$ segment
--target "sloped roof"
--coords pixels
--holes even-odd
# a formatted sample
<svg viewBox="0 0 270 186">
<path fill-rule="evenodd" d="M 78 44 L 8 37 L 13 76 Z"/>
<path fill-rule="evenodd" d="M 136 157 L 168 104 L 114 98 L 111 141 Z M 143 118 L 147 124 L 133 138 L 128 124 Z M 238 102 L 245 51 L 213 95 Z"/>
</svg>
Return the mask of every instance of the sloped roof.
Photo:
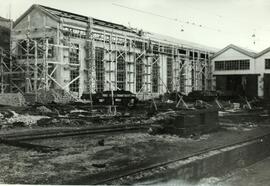
<svg viewBox="0 0 270 186">
<path fill-rule="evenodd" d="M 257 52 L 256 58 L 257 58 L 269 52 L 270 52 L 270 47 L 267 48 L 262 51 L 258 53 Z"/>
<path fill-rule="evenodd" d="M 216 53 L 212 56 L 212 59 L 215 58 L 220 55 L 226 51 L 230 49 L 233 49 L 239 52 L 252 58 L 255 58 L 256 56 L 256 52 L 249 49 L 247 49 L 231 44 L 227 46 Z"/>
<path fill-rule="evenodd" d="M 148 37 L 153 38 L 158 38 L 159 40 L 168 41 L 166 42 L 176 43 L 180 45 L 182 45 L 188 47 L 195 47 L 196 49 L 207 50 L 211 51 L 212 52 L 217 52 L 219 49 L 212 47 L 207 46 L 197 43 L 189 41 L 176 38 L 169 36 L 156 33 L 150 32 L 147 35 Z"/>
<path fill-rule="evenodd" d="M 2 17 L 0 15 L 0 21 L 3 21 L 10 22 L 10 20 Z"/>
<path fill-rule="evenodd" d="M 15 21 L 14 26 L 20 22 L 33 8 L 37 8 L 44 12 L 47 15 L 57 20 L 58 21 L 60 21 L 60 18 L 67 18 L 79 21 L 88 23 L 89 19 L 89 17 L 78 14 L 65 11 L 45 6 L 36 4 L 34 4 L 21 16 Z M 174 43 L 180 45 L 192 47 L 197 49 L 206 50 L 213 52 L 216 52 L 218 49 L 211 47 L 206 46 L 196 43 L 183 40 L 159 34 L 151 33 L 145 34 L 149 37 L 155 38 L 161 40 Z M 109 22 L 98 19 L 93 18 L 93 24 L 98 25 L 121 30 L 133 33 L 138 33 L 133 29 L 123 25 Z"/>
<path fill-rule="evenodd" d="M 88 23 L 89 21 L 89 17 L 78 14 L 65 11 L 49 7 L 41 5 L 37 5 L 43 8 L 47 11 L 54 15 L 59 17 L 70 18 L 75 20 L 84 22 Z M 133 30 L 125 26 L 118 24 L 105 21 L 94 18 L 93 19 L 93 23 L 96 25 L 104 26 L 116 29 L 124 30 L 125 31 L 134 32 Z"/>
</svg>

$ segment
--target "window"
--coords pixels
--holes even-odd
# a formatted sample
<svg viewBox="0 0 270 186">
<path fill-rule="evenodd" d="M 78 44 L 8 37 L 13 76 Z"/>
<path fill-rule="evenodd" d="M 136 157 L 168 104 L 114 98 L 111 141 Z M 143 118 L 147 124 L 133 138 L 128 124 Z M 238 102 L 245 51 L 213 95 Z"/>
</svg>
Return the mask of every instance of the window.
<svg viewBox="0 0 270 186">
<path fill-rule="evenodd" d="M 138 53 L 137 55 L 136 53 L 136 60 L 137 58 L 136 65 L 136 92 L 139 92 L 141 89 L 143 85 L 143 66 L 142 55 L 140 58 Z"/>
<path fill-rule="evenodd" d="M 126 89 L 125 88 L 125 54 L 121 52 L 117 52 L 117 57 L 118 55 L 117 60 L 117 87 L 122 90 Z"/>
<path fill-rule="evenodd" d="M 173 80 L 173 76 L 172 71 L 173 73 L 172 62 L 172 58 L 168 57 L 167 60 L 167 87 L 168 91 L 172 92 L 173 90 L 173 82 L 172 84 Z"/>
<path fill-rule="evenodd" d="M 220 70 L 224 70 L 225 69 L 224 66 L 224 61 L 215 61 L 215 70 L 218 70 L 216 71 Z"/>
<path fill-rule="evenodd" d="M 143 43 L 139 41 L 134 41 L 135 48 L 142 49 L 143 49 Z"/>
<path fill-rule="evenodd" d="M 239 61 L 240 65 L 239 69 L 242 70 L 247 70 L 251 67 L 250 66 L 249 60 L 241 60 Z"/>
<path fill-rule="evenodd" d="M 180 74 L 180 92 L 185 92 L 185 81 L 186 83 L 185 74 L 185 69 L 184 64 L 185 66 L 185 60 L 181 60 L 180 65 L 180 71 L 181 69 Z"/>
<path fill-rule="evenodd" d="M 64 35 L 69 37 L 78 38 L 86 38 L 86 34 L 87 35 L 85 30 L 78 29 L 69 27 L 64 27 L 63 30 Z"/>
<path fill-rule="evenodd" d="M 69 60 L 70 64 L 79 64 L 79 44 L 72 44 L 72 45 L 69 52 Z"/>
<path fill-rule="evenodd" d="M 159 52 L 159 49 L 158 45 L 154 44 L 153 47 L 153 53 L 156 54 Z"/>
<path fill-rule="evenodd" d="M 18 43 L 18 55 L 19 59 L 26 59 L 27 57 L 27 51 L 28 53 L 28 58 L 30 59 L 34 59 L 35 57 L 35 40 L 37 44 L 37 58 L 43 58 L 45 53 L 46 45 L 46 39 L 48 39 L 48 44 L 54 44 L 54 42 L 53 38 L 30 38 L 32 39 L 28 41 L 26 40 L 20 40 Z M 48 48 L 48 53 L 47 57 L 49 58 L 53 58 L 54 56 L 54 46 L 49 45 Z"/>
<path fill-rule="evenodd" d="M 104 53 L 102 48 L 96 48 L 95 51 L 95 59 L 96 75 L 96 86 L 97 92 L 102 92 L 104 88 L 104 63 L 103 59 L 104 57 Z"/>
<path fill-rule="evenodd" d="M 178 49 L 178 53 L 181 54 L 186 55 L 186 50 L 182 49 Z"/>
<path fill-rule="evenodd" d="M 157 93 L 158 93 L 159 81 L 159 67 L 157 58 L 153 58 L 153 61 L 157 61 L 152 65 L 152 92 Z"/>
<path fill-rule="evenodd" d="M 73 82 L 69 85 L 70 91 L 75 92 L 79 92 L 79 77 L 78 79 L 74 81 L 74 79 L 78 77 L 79 75 L 79 67 L 75 67 L 75 69 L 74 70 L 74 66 L 72 70 L 70 70 L 70 82 L 73 81 Z M 74 65 L 75 64 L 79 64 L 79 45 L 77 44 L 72 44 L 72 46 L 69 51 L 69 61 L 70 59 L 69 63 Z"/>
<path fill-rule="evenodd" d="M 75 69 L 70 71 L 70 82 L 73 81 L 69 86 L 70 91 L 73 92 L 79 92 L 79 78 L 74 81 L 73 80 L 79 76 L 79 68 Z"/>
<path fill-rule="evenodd" d="M 265 59 L 265 69 L 270 69 L 270 59 Z"/>
<path fill-rule="evenodd" d="M 195 73 L 194 69 L 196 64 L 195 64 L 193 60 L 191 63 L 191 82 L 192 90 L 194 90 L 195 80 Z"/>
<path fill-rule="evenodd" d="M 164 49 L 164 53 L 171 54 L 172 54 L 172 48 L 170 47 L 165 46 Z"/>
<path fill-rule="evenodd" d="M 250 69 L 250 60 L 229 60 L 225 61 L 215 61 L 215 69 L 216 71 L 227 70 L 246 70 Z"/>
</svg>

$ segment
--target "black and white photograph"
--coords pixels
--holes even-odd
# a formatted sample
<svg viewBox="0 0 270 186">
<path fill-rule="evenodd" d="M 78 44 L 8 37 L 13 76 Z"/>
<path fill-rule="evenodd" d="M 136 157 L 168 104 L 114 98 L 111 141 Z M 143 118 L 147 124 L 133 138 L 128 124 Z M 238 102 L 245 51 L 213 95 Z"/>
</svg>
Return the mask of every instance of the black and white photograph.
<svg viewBox="0 0 270 186">
<path fill-rule="evenodd" d="M 266 0 L 0 0 L 0 185 L 78 185 L 213 186 L 270 186 L 270 1 Z"/>
</svg>

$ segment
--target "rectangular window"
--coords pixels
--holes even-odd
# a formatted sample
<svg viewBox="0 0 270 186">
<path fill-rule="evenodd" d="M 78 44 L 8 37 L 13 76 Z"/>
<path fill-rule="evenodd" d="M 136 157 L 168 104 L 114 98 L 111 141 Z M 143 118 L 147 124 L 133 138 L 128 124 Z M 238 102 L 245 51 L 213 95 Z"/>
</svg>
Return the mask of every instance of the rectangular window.
<svg viewBox="0 0 270 186">
<path fill-rule="evenodd" d="M 79 67 L 72 67 L 72 70 L 70 70 L 70 82 L 72 82 L 69 86 L 70 91 L 73 92 L 79 92 L 79 78 L 77 78 L 79 75 Z M 74 65 L 75 64 L 79 64 L 79 44 L 72 44 L 72 46 L 69 51 L 69 63 Z M 76 79 L 75 81 L 73 80 Z"/>
<path fill-rule="evenodd" d="M 215 69 L 216 71 L 229 70 L 227 71 L 232 70 L 249 70 L 250 68 L 250 60 L 229 60 L 225 61 L 215 61 Z"/>
<path fill-rule="evenodd" d="M 37 58 L 43 58 L 45 54 L 46 48 L 46 39 L 48 39 L 48 44 L 54 44 L 54 42 L 53 38 L 30 38 L 32 39 L 28 41 L 26 40 L 20 40 L 18 43 L 18 55 L 19 59 L 26 59 L 27 57 L 27 52 L 28 54 L 28 58 L 30 59 L 34 59 L 35 57 L 35 40 L 37 44 Z M 48 47 L 48 53 L 47 58 L 52 58 L 55 56 L 54 53 L 54 46 L 50 45 Z"/>
<path fill-rule="evenodd" d="M 172 59 L 173 58 L 169 57 L 167 59 L 167 87 L 168 91 L 172 92 L 173 90 L 173 82 L 172 84 L 173 80 L 173 76 L 172 72 L 173 73 L 172 63 Z"/>
<path fill-rule="evenodd" d="M 143 64 L 142 55 L 140 58 L 138 53 L 137 55 L 136 53 L 136 60 L 137 58 L 136 65 L 136 92 L 139 92 L 141 89 L 143 85 Z"/>
<path fill-rule="evenodd" d="M 69 51 L 69 61 L 70 59 L 69 63 L 72 64 L 79 64 L 79 44 L 72 44 L 72 45 Z"/>
<path fill-rule="evenodd" d="M 95 59 L 96 75 L 96 86 L 97 92 L 102 92 L 104 89 L 104 83 L 105 79 L 104 74 L 104 60 L 103 62 L 104 57 L 104 53 L 102 48 L 95 48 Z"/>
<path fill-rule="evenodd" d="M 157 93 L 158 93 L 159 81 L 159 67 L 157 57 L 155 57 L 154 56 L 153 61 L 155 61 L 153 65 L 152 66 L 152 92 Z"/>
<path fill-rule="evenodd" d="M 192 90 L 194 90 L 195 80 L 195 73 L 194 68 L 196 68 L 196 65 L 193 60 L 191 63 L 191 82 Z"/>
<path fill-rule="evenodd" d="M 185 66 L 185 60 L 181 60 L 180 65 L 180 92 L 185 92 L 185 83 L 186 81 L 185 76 L 185 69 L 184 64 Z"/>
<path fill-rule="evenodd" d="M 125 90 L 125 72 L 126 74 L 125 69 L 125 54 L 123 53 L 117 52 L 117 87 L 122 90 Z"/>
<path fill-rule="evenodd" d="M 265 69 L 270 69 L 270 59 L 265 59 Z"/>
<path fill-rule="evenodd" d="M 224 70 L 225 69 L 224 65 L 224 61 L 215 61 L 215 69 L 216 71 L 220 70 Z"/>
<path fill-rule="evenodd" d="M 75 69 L 70 71 L 70 83 L 72 80 L 73 82 L 69 85 L 69 88 L 71 92 L 79 92 L 79 78 L 76 77 L 80 76 L 79 75 L 79 68 Z M 75 81 L 73 81 L 75 78 L 77 78 Z"/>
</svg>

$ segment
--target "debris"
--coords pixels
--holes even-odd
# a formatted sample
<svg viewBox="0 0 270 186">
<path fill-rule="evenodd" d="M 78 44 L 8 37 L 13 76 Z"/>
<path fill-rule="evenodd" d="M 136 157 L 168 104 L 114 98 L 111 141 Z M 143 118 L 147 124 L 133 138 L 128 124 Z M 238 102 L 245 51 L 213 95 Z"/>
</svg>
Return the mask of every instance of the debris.
<svg viewBox="0 0 270 186">
<path fill-rule="evenodd" d="M 239 110 L 240 108 L 240 103 L 233 103 L 233 109 L 235 110 Z"/>
<path fill-rule="evenodd" d="M 52 113 L 52 111 L 48 108 L 44 106 L 39 106 L 41 107 L 37 107 L 36 109 L 39 113 L 44 114 Z"/>
<path fill-rule="evenodd" d="M 100 146 L 104 146 L 104 141 L 106 140 L 102 139 L 100 140 L 98 140 L 98 145 Z"/>
<path fill-rule="evenodd" d="M 1 122 L 5 123 L 3 124 L 14 125 L 14 127 L 19 126 L 19 127 L 26 126 L 31 126 L 37 124 L 37 121 L 44 118 L 50 118 L 47 116 L 38 116 L 30 115 L 26 114 L 26 115 L 17 114 L 16 112 L 12 111 L 11 111 L 13 114 L 13 116 L 9 118 L 3 118 L 5 119 Z"/>
<path fill-rule="evenodd" d="M 67 103 L 76 101 L 76 99 L 72 97 L 72 95 L 67 92 L 63 90 L 57 89 L 51 89 L 47 91 L 46 90 L 42 90 L 38 91 L 37 96 L 37 102 L 40 103 L 44 104 L 51 103 Z M 35 103 L 35 95 L 29 96 L 28 94 L 27 98 L 27 102 L 31 103 Z"/>
<path fill-rule="evenodd" d="M 106 164 L 104 163 L 100 164 L 92 164 L 92 166 L 99 168 L 105 168 L 106 166 Z"/>
</svg>

